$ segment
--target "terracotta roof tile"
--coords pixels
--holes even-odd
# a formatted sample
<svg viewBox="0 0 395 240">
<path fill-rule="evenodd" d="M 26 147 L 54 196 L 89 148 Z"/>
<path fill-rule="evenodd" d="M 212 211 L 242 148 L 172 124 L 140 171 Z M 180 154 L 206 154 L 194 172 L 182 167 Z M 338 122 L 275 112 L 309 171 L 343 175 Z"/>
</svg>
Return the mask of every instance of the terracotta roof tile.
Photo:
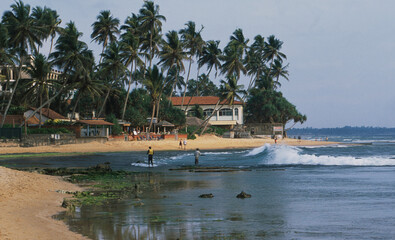
<svg viewBox="0 0 395 240">
<path fill-rule="evenodd" d="M 198 105 L 216 105 L 219 99 L 219 97 L 213 96 L 200 96 L 198 97 L 185 97 L 184 101 L 184 105 L 193 105 L 197 104 Z M 181 106 L 182 102 L 182 97 L 172 97 L 171 99 L 173 106 Z M 243 104 L 239 101 L 234 101 L 234 105 L 241 105 Z M 225 100 L 224 100 L 219 104 L 224 104 L 225 102 Z M 190 100 L 190 104 L 189 102 Z"/>
<path fill-rule="evenodd" d="M 79 123 L 91 125 L 109 125 L 111 126 L 115 124 L 102 120 L 78 120 L 77 122 Z"/>
<path fill-rule="evenodd" d="M 67 118 L 56 112 L 50 109 L 46 108 L 42 108 L 42 115 L 48 118 L 53 120 L 58 119 L 62 119 L 66 120 Z M 36 108 L 31 107 L 32 110 L 35 110 Z M 38 114 L 40 113 L 38 112 L 37 112 Z"/>
</svg>

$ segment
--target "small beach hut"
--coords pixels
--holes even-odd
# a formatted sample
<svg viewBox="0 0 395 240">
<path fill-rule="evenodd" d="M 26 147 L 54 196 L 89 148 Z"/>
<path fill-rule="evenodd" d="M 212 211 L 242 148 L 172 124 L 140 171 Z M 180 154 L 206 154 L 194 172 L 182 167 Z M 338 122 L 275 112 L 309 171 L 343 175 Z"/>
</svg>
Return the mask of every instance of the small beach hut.
<svg viewBox="0 0 395 240">
<path fill-rule="evenodd" d="M 162 128 L 164 133 L 165 132 L 166 134 L 166 127 L 168 130 L 175 127 L 175 125 L 169 122 L 166 121 L 162 121 L 158 123 L 157 122 L 156 126 L 158 129 L 158 133 Z"/>
</svg>

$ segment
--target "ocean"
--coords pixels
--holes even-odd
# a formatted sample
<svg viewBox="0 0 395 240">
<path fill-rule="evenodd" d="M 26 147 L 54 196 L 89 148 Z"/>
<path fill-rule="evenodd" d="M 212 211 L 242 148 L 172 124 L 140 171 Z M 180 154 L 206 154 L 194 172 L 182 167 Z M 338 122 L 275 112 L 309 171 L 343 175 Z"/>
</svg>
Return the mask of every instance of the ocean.
<svg viewBox="0 0 395 240">
<path fill-rule="evenodd" d="M 154 159 L 155 167 L 149 168 L 146 163 L 146 152 L 105 153 L 89 156 L 75 156 L 10 159 L 1 160 L 0 165 L 19 167 L 62 167 L 89 166 L 108 161 L 114 170 L 132 171 L 149 178 L 154 190 L 141 195 L 139 200 L 127 199 L 108 205 L 77 208 L 75 214 L 62 214 L 56 217 L 65 221 L 72 230 L 94 239 L 268 239 L 395 239 L 395 135 L 387 134 L 370 135 L 361 133 L 344 135 L 301 135 L 305 139 L 319 140 L 328 137 L 330 141 L 336 141 L 341 143 L 329 146 L 296 147 L 280 145 L 265 145 L 254 149 L 236 150 L 201 151 L 200 165 L 207 167 L 233 167 L 244 171 L 228 172 L 207 172 L 169 171 L 169 169 L 194 165 L 193 151 L 172 151 L 156 152 Z M 235 198 L 242 191 L 251 194 L 252 198 L 242 199 Z M 215 197 L 208 199 L 201 199 L 198 195 L 212 193 Z"/>
</svg>

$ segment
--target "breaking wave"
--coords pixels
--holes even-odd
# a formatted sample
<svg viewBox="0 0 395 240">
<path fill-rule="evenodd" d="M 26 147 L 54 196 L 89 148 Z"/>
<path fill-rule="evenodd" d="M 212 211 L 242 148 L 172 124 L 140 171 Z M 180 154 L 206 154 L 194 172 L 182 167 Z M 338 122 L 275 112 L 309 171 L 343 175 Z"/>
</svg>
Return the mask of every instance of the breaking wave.
<svg viewBox="0 0 395 240">
<path fill-rule="evenodd" d="M 245 154 L 245 157 L 253 157 L 258 160 L 260 164 L 267 165 L 315 165 L 338 166 L 395 166 L 395 159 L 391 157 L 385 156 L 369 156 L 365 157 L 341 156 L 318 155 L 310 154 L 305 154 L 301 148 L 291 146 L 279 145 L 273 145 L 265 144 L 264 146 L 256 148 L 251 150 Z"/>
</svg>

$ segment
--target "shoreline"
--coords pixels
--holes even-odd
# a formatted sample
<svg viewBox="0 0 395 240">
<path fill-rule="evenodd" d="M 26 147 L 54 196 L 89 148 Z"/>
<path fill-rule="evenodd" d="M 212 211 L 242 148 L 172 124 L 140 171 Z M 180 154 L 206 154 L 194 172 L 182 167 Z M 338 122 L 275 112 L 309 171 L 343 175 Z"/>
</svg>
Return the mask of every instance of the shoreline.
<svg viewBox="0 0 395 240">
<path fill-rule="evenodd" d="M 179 148 L 179 140 L 161 140 L 157 141 L 109 141 L 105 143 L 101 143 L 95 142 L 78 144 L 58 145 L 32 147 L 24 148 L 25 147 L 7 146 L 0 147 L 2 153 L 0 156 L 8 154 L 18 157 L 22 154 L 31 154 L 44 153 L 57 156 L 57 153 L 66 155 L 91 154 L 107 152 L 123 152 L 146 151 L 150 145 L 156 151 L 179 151 L 184 150 Z M 187 150 L 193 150 L 197 148 L 204 150 L 239 149 L 250 149 L 262 146 L 266 144 L 274 145 L 274 140 L 269 138 L 265 139 L 260 138 L 248 139 L 233 139 L 223 138 L 212 135 L 205 135 L 193 140 L 187 140 Z M 339 144 L 341 143 L 336 142 L 301 140 L 287 138 L 285 139 L 278 140 L 278 145 L 301 146 L 322 146 Z"/>
<path fill-rule="evenodd" d="M 0 239 L 42 239 L 46 240 L 57 239 L 60 233 L 63 239 L 89 239 L 79 234 L 71 231 L 65 223 L 59 220 L 55 220 L 53 216 L 60 212 L 67 210 L 61 207 L 63 199 L 70 196 L 56 190 L 75 191 L 79 191 L 83 190 L 79 186 L 66 182 L 62 178 L 34 173 L 20 171 L 0 166 L 0 187 L 2 190 L 0 194 L 0 233 Z M 146 151 L 149 146 L 153 147 L 155 151 L 184 151 L 179 148 L 179 141 L 173 140 L 163 140 L 159 141 L 143 141 L 135 142 L 111 141 L 104 143 L 92 142 L 94 143 L 47 146 L 25 148 L 19 147 L 0 147 L 3 156 L 21 157 L 31 154 L 37 156 L 53 155 L 58 156 L 64 155 L 69 156 L 83 154 L 110 152 L 119 152 Z M 211 135 L 199 137 L 195 140 L 187 140 L 187 150 L 194 150 L 196 147 L 202 150 L 241 149 L 247 149 L 260 147 L 266 144 L 274 144 L 274 139 L 224 139 Z M 330 142 L 288 139 L 278 140 L 278 145 L 303 146 L 320 146 L 338 144 L 337 142 Z"/>
</svg>

